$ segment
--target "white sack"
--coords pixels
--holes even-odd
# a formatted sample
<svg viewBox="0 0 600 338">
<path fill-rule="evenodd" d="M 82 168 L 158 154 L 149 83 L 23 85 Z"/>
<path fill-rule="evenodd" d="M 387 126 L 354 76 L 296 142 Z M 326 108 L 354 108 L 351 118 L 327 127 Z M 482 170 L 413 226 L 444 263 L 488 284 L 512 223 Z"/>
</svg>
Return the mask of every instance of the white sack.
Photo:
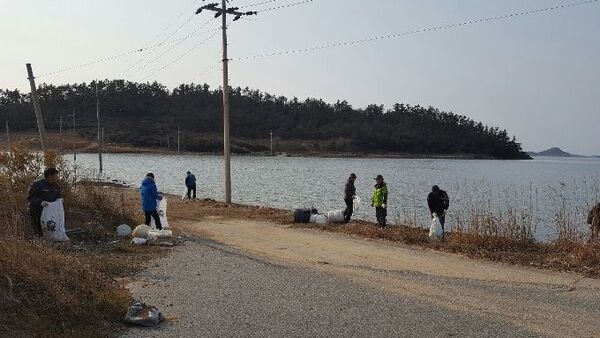
<svg viewBox="0 0 600 338">
<path fill-rule="evenodd" d="M 342 223 L 344 220 L 344 215 L 343 210 L 335 210 L 333 211 L 329 211 L 327 215 L 327 218 L 330 223 Z"/>
<path fill-rule="evenodd" d="M 355 213 L 358 209 L 359 210 L 361 202 L 361 198 L 357 196 L 354 196 L 353 201 L 353 210 Z"/>
<path fill-rule="evenodd" d="M 443 230 L 440 222 L 438 216 L 434 213 L 433 212 L 433 217 L 431 223 L 429 234 L 430 239 L 438 239 L 442 237 L 443 235 Z"/>
<path fill-rule="evenodd" d="M 157 212 L 158 212 L 161 223 L 163 229 L 169 228 L 169 225 L 167 219 L 167 200 L 164 196 L 162 200 L 157 200 Z M 150 226 L 156 230 L 156 226 L 153 218 L 151 218 Z"/>
<path fill-rule="evenodd" d="M 64 213 L 63 200 L 62 198 L 52 202 L 48 203 L 48 205 L 43 208 L 40 220 L 44 239 L 52 241 L 68 241 L 69 239 L 65 231 L 65 220 Z"/>
<path fill-rule="evenodd" d="M 147 238 L 149 233 L 151 229 L 152 228 L 144 224 L 140 225 L 139 225 L 133 230 L 132 235 L 133 237 L 142 238 Z"/>
</svg>

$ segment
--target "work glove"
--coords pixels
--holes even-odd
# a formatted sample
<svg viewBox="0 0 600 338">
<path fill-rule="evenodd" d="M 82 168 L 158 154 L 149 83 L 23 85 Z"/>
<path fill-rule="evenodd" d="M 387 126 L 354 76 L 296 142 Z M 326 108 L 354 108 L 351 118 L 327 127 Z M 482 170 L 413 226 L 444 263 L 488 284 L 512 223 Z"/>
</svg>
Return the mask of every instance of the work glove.
<svg viewBox="0 0 600 338">
<path fill-rule="evenodd" d="M 382 208 L 386 209 L 384 208 L 386 208 L 386 204 L 382 204 Z"/>
<path fill-rule="evenodd" d="M 47 207 L 49 204 L 50 203 L 46 201 L 42 201 L 41 204 L 42 207 Z"/>
</svg>

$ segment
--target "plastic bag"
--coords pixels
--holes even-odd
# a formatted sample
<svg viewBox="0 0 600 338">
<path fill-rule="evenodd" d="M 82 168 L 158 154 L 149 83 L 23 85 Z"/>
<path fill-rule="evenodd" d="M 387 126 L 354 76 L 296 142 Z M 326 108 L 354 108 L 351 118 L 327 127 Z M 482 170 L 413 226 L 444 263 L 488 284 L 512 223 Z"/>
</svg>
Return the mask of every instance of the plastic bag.
<svg viewBox="0 0 600 338">
<path fill-rule="evenodd" d="M 116 233 L 118 237 L 125 237 L 129 236 L 132 232 L 132 231 L 131 227 L 126 224 L 122 224 L 118 226 L 116 230 Z"/>
<path fill-rule="evenodd" d="M 319 214 L 312 214 L 310 218 L 310 223 L 322 224 L 326 224 L 327 222 L 327 218 L 325 215 Z"/>
<path fill-rule="evenodd" d="M 151 236 L 158 238 L 161 237 L 171 237 L 172 235 L 172 231 L 170 230 L 166 230 L 162 229 L 164 230 L 151 230 L 148 234 L 149 238 Z"/>
<path fill-rule="evenodd" d="M 133 301 L 129 306 L 125 318 L 126 323 L 150 327 L 157 326 L 161 322 L 165 320 L 165 318 L 162 314 L 157 308 L 153 306 L 149 306 L 144 303 L 137 301 Z"/>
<path fill-rule="evenodd" d="M 353 201 L 353 210 L 355 213 L 358 209 L 359 210 L 361 202 L 361 198 L 357 196 L 354 196 Z"/>
<path fill-rule="evenodd" d="M 147 239 L 145 238 L 134 237 L 131 242 L 132 244 L 137 245 L 142 245 L 147 243 Z"/>
<path fill-rule="evenodd" d="M 344 215 L 343 210 L 335 210 L 333 211 L 329 211 L 327 215 L 327 218 L 330 223 L 342 223 L 344 220 Z"/>
<path fill-rule="evenodd" d="M 146 238 L 148 237 L 148 233 L 153 229 L 147 225 L 143 224 L 141 225 L 139 225 L 133 230 L 132 235 L 134 237 L 142 238 Z"/>
<path fill-rule="evenodd" d="M 163 229 L 168 228 L 169 228 L 169 225 L 167 219 L 167 200 L 168 199 L 164 198 L 161 200 L 157 200 L 157 212 L 158 212 L 161 223 Z M 156 230 L 156 226 L 153 218 L 151 218 L 150 226 Z"/>
<path fill-rule="evenodd" d="M 434 239 L 438 239 L 442 237 L 443 235 L 443 230 L 437 214 L 433 213 L 433 217 L 431 223 L 429 234 L 429 238 Z"/>
<path fill-rule="evenodd" d="M 69 239 L 65 230 L 65 219 L 64 214 L 63 199 L 59 199 L 54 202 L 51 202 L 43 208 L 40 220 L 44 239 L 52 241 L 68 241 Z"/>
</svg>

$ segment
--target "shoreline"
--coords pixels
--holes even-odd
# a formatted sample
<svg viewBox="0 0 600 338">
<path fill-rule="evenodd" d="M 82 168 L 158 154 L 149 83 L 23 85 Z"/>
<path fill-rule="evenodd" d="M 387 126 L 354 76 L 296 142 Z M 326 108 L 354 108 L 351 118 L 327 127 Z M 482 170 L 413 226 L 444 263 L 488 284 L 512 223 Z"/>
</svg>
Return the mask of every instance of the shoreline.
<svg viewBox="0 0 600 338">
<path fill-rule="evenodd" d="M 273 154 L 269 152 L 262 151 L 260 152 L 232 152 L 232 156 L 252 156 L 306 158 L 362 158 L 385 159 L 439 159 L 462 160 L 530 160 L 533 158 L 514 158 L 504 159 L 478 154 L 438 154 L 416 153 L 382 153 L 350 152 L 316 152 L 312 151 L 308 152 L 278 151 Z M 74 151 L 81 154 L 88 154 L 97 153 L 98 143 L 80 136 L 66 133 L 62 135 L 54 133 L 48 133 L 50 147 L 63 154 L 72 154 Z M 103 148 L 104 154 L 145 154 L 170 155 L 223 156 L 222 151 L 212 152 L 177 151 L 165 148 L 160 148 L 140 147 L 124 144 L 106 143 Z M 20 141 L 28 143 L 33 150 L 41 151 L 37 134 L 29 133 L 15 133 L 12 143 Z"/>
</svg>

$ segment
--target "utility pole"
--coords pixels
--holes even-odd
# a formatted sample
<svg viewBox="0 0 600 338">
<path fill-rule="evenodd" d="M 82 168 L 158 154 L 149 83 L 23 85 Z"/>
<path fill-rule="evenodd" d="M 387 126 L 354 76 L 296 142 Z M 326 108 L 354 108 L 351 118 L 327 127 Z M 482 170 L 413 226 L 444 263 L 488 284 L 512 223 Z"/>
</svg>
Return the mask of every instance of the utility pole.
<svg viewBox="0 0 600 338">
<path fill-rule="evenodd" d="M 76 115 L 74 107 L 72 111 L 73 127 L 73 132 L 75 135 L 73 136 L 77 137 L 76 128 Z M 76 156 L 76 147 L 74 147 L 73 152 L 73 158 L 75 164 L 77 159 Z"/>
<path fill-rule="evenodd" d="M 180 150 L 180 128 L 178 125 L 177 130 L 177 151 L 179 154 Z"/>
<path fill-rule="evenodd" d="M 97 122 L 97 126 L 98 130 L 97 131 L 98 145 L 99 167 L 99 175 L 101 175 L 103 170 L 102 159 L 102 138 L 103 140 L 100 119 L 99 101 L 98 90 L 98 82 L 96 79 L 95 95 L 96 93 L 96 102 Z"/>
<path fill-rule="evenodd" d="M 30 63 L 26 63 L 26 67 L 31 88 L 31 95 L 33 103 L 36 116 L 37 123 L 40 136 L 40 140 L 43 152 L 45 153 L 48 148 L 47 139 L 41 107 L 39 100 L 35 83 L 35 78 L 33 74 L 32 68 Z"/>
<path fill-rule="evenodd" d="M 62 136 L 63 126 L 63 117 L 61 114 L 59 121 L 59 135 Z"/>
<path fill-rule="evenodd" d="M 273 155 L 273 132 L 271 129 L 270 134 L 270 147 L 271 155 Z"/>
<path fill-rule="evenodd" d="M 230 158 L 230 121 L 228 71 L 227 40 L 227 24 L 226 15 L 229 14 L 235 15 L 234 20 L 235 21 L 246 15 L 255 15 L 258 13 L 254 11 L 244 12 L 238 12 L 239 8 L 235 7 L 227 8 L 227 0 L 222 0 L 221 8 L 218 8 L 218 3 L 213 3 L 202 6 L 197 10 L 195 14 L 198 14 L 205 10 L 215 11 L 215 19 L 222 15 L 222 52 L 223 56 L 222 60 L 223 64 L 223 108 L 224 130 L 224 165 L 225 187 L 225 202 L 230 205 L 231 201 L 231 181 Z"/>
<path fill-rule="evenodd" d="M 9 125 L 8 121 L 5 121 L 6 133 L 7 138 L 8 152 L 11 152 L 11 143 L 10 136 Z"/>
</svg>

